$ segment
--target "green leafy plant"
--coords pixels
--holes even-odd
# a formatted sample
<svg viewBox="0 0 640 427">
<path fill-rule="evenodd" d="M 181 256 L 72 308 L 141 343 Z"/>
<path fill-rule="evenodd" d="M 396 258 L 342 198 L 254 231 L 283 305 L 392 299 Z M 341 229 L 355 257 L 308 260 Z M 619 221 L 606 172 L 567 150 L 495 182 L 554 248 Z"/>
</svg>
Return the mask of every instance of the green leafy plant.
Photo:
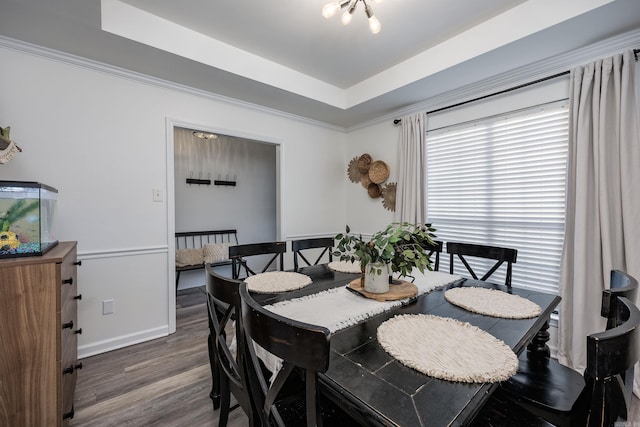
<svg viewBox="0 0 640 427">
<path fill-rule="evenodd" d="M 346 226 L 346 232 L 334 236 L 337 243 L 336 249 L 333 254 L 342 261 L 355 261 L 359 259 L 363 272 L 366 266 L 380 263 L 391 266 L 391 270 L 403 276 L 409 275 L 415 267 L 421 272 L 432 269 L 428 253 L 430 246 L 434 245 L 435 231 L 431 224 L 421 225 L 414 225 L 406 222 L 400 223 L 395 222 L 388 225 L 384 230 L 377 232 L 371 236 L 370 240 L 363 239 L 361 235 L 352 234 L 349 225 Z M 376 274 L 382 274 L 382 268 L 371 267 Z"/>
<path fill-rule="evenodd" d="M 39 204 L 38 200 L 29 202 L 23 199 L 20 199 L 16 201 L 0 219 L 1 231 L 8 231 L 13 223 L 25 215 L 29 212 L 38 208 Z"/>
</svg>

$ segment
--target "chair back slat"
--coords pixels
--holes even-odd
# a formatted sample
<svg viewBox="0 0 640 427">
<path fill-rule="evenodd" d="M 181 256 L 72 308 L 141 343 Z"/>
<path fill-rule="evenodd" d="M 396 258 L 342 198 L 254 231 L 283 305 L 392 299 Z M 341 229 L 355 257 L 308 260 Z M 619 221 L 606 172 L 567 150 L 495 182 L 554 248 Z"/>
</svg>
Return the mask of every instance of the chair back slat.
<svg viewBox="0 0 640 427">
<path fill-rule="evenodd" d="M 617 298 L 621 297 L 625 297 L 632 301 L 636 301 L 638 286 L 637 280 L 633 277 L 619 270 L 612 270 L 610 278 L 610 288 L 603 291 L 602 297 L 601 316 L 607 318 L 607 329 L 611 329 L 622 323 L 622 319 L 616 317 L 617 309 Z"/>
<path fill-rule="evenodd" d="M 315 426 L 321 423 L 316 390 L 316 377 L 318 372 L 326 372 L 329 364 L 330 342 L 330 331 L 326 328 L 289 319 L 267 310 L 258 304 L 249 293 L 246 283 L 241 283 L 240 288 L 242 311 L 242 318 L 248 343 L 249 355 L 254 374 L 258 380 L 252 383 L 257 406 L 263 408 L 263 422 L 268 425 L 272 422 L 281 426 L 282 421 L 274 404 L 283 385 L 295 368 L 304 371 L 306 387 L 306 414 L 308 426 Z M 271 385 L 265 377 L 259 361 L 252 346 L 253 342 L 268 352 L 282 360 L 284 364 Z"/>
<path fill-rule="evenodd" d="M 280 241 L 238 245 L 229 247 L 229 257 L 232 262 L 232 277 L 236 279 L 240 278 L 240 274 L 243 268 L 247 276 L 258 274 L 254 271 L 265 272 L 274 266 L 280 271 L 284 270 L 284 254 L 286 251 L 286 242 Z M 271 255 L 268 262 L 264 263 L 262 269 L 254 269 L 250 267 L 246 258 L 261 255 Z"/>
<path fill-rule="evenodd" d="M 450 255 L 450 273 L 454 274 L 454 264 L 455 260 L 454 256 L 457 256 L 474 279 L 485 281 L 490 278 L 495 271 L 504 263 L 507 263 L 505 278 L 505 285 L 510 288 L 512 276 L 512 264 L 517 262 L 517 250 L 511 248 L 456 242 L 447 242 L 447 251 Z M 488 259 L 497 261 L 493 265 L 480 279 L 465 257 L 467 256 Z"/>
<path fill-rule="evenodd" d="M 318 265 L 325 255 L 328 254 L 328 260 L 330 263 L 333 259 L 332 250 L 334 243 L 334 238 L 309 238 L 311 239 L 292 240 L 292 251 L 294 255 L 294 270 L 297 271 L 301 268 L 299 260 L 301 260 L 305 262 L 307 266 Z M 314 262 L 309 261 L 305 256 L 302 251 L 313 249 L 318 249 L 320 248 L 324 248 Z"/>
<path fill-rule="evenodd" d="M 433 245 L 426 246 L 425 249 L 427 251 L 427 255 L 430 260 L 433 255 L 435 255 L 435 259 L 433 262 L 433 271 L 439 271 L 440 255 L 443 251 L 443 241 L 434 241 Z"/>
</svg>

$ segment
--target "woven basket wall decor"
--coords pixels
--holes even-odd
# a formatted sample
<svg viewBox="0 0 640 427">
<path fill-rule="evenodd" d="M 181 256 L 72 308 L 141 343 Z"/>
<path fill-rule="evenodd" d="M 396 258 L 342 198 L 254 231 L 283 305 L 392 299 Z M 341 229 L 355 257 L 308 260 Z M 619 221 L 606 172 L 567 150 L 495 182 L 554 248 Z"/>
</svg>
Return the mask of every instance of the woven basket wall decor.
<svg viewBox="0 0 640 427">
<path fill-rule="evenodd" d="M 362 175 L 358 168 L 358 156 L 355 156 L 349 163 L 347 170 L 347 174 L 351 182 L 355 183 L 359 183 L 361 179 Z"/>
<path fill-rule="evenodd" d="M 361 174 L 366 174 L 369 170 L 372 161 L 372 157 L 368 154 L 364 153 L 366 154 L 361 155 L 359 159 L 358 160 L 358 169 Z"/>
<path fill-rule="evenodd" d="M 360 182 L 363 188 L 368 189 L 369 185 L 372 183 L 368 175 L 369 174 L 363 174 L 361 178 Z"/>
<path fill-rule="evenodd" d="M 397 185 L 394 181 L 393 183 L 389 183 L 383 187 L 382 192 L 382 203 L 385 209 L 392 211 L 395 211 L 396 199 L 396 189 Z"/>
<path fill-rule="evenodd" d="M 368 193 L 369 197 L 375 199 L 375 198 L 379 198 L 381 196 L 382 192 L 380 185 L 375 183 L 371 183 L 368 187 Z"/>
<path fill-rule="evenodd" d="M 384 182 L 388 178 L 390 173 L 388 165 L 384 161 L 378 160 L 371 163 L 368 173 L 370 178 L 373 183 L 380 184 Z"/>
<path fill-rule="evenodd" d="M 395 211 L 395 183 L 383 185 L 390 176 L 390 167 L 383 161 L 379 160 L 373 161 L 372 156 L 367 153 L 353 157 L 349 162 L 347 169 L 347 175 L 349 180 L 354 183 L 360 183 L 361 186 L 366 189 L 368 196 L 373 199 L 383 197 L 382 204 L 386 209 Z M 385 188 L 387 194 L 385 198 Z"/>
</svg>

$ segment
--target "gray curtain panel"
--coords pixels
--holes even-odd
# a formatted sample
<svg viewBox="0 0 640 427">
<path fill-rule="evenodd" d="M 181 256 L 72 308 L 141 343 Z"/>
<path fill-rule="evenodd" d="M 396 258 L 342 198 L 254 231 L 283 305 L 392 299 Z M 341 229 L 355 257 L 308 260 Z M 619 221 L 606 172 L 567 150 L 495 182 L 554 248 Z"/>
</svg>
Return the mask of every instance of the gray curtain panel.
<svg viewBox="0 0 640 427">
<path fill-rule="evenodd" d="M 425 157 L 426 119 L 426 113 L 419 113 L 414 115 L 403 117 L 401 121 L 401 127 L 399 140 L 397 172 L 398 180 L 396 194 L 396 200 L 395 221 L 406 222 L 413 224 L 426 224 L 425 186 L 426 162 Z"/>
<path fill-rule="evenodd" d="M 635 60 L 632 50 L 572 69 L 570 81 L 570 115 L 565 238 L 561 265 L 560 292 L 562 299 L 560 306 L 558 345 L 558 357 L 560 362 L 581 372 L 586 368 L 586 335 L 604 330 L 605 324 L 600 315 L 601 291 L 609 287 L 610 269 L 619 269 L 640 279 L 640 138 L 635 83 Z M 635 393 L 639 396 L 638 382 L 640 372 L 636 367 L 636 384 Z"/>
</svg>

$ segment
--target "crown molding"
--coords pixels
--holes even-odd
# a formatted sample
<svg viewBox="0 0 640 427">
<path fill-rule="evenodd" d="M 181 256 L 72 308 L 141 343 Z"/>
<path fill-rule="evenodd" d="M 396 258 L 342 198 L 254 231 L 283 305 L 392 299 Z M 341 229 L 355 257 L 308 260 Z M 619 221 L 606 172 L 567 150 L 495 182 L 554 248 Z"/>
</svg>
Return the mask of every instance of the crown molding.
<svg viewBox="0 0 640 427">
<path fill-rule="evenodd" d="M 630 31 L 614 37 L 603 40 L 573 51 L 561 54 L 517 68 L 484 80 L 443 93 L 352 127 L 347 128 L 347 133 L 386 121 L 390 121 L 407 115 L 434 110 L 450 105 L 483 96 L 572 69 L 580 65 L 587 63 L 631 49 L 640 48 L 640 29 Z"/>
<path fill-rule="evenodd" d="M 342 127 L 267 107 L 240 100 L 154 77 L 119 67 L 71 54 L 22 41 L 0 35 L 0 46 L 12 50 L 62 63 L 131 80 L 136 82 L 171 90 L 204 98 L 214 101 L 225 103 L 262 113 L 344 133 L 346 129 Z"/>
</svg>

